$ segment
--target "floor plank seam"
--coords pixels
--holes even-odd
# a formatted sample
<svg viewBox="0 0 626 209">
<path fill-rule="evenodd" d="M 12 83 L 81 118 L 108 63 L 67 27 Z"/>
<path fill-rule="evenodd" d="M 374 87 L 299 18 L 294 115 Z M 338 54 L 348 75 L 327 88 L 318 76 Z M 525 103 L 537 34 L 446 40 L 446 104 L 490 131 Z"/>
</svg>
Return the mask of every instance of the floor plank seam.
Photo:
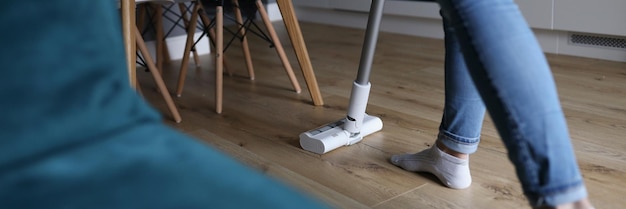
<svg viewBox="0 0 626 209">
<path fill-rule="evenodd" d="M 425 183 L 423 184 L 400 194 L 394 196 L 386 200 L 380 202 L 372 206 L 372 208 L 376 208 L 378 206 L 388 202 L 404 195 L 412 192 L 428 185 L 428 183 Z"/>
</svg>

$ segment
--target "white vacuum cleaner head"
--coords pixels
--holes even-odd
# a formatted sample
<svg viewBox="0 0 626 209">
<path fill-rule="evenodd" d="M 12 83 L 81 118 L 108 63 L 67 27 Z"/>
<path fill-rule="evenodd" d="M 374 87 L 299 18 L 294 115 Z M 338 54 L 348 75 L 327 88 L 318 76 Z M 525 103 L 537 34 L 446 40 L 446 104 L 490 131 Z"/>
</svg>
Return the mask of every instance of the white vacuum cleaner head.
<svg viewBox="0 0 626 209">
<path fill-rule="evenodd" d="M 303 149 L 319 154 L 323 154 L 342 146 L 346 146 L 354 144 L 362 140 L 366 136 L 378 131 L 382 129 L 383 125 L 382 121 L 379 117 L 371 116 L 366 114 L 363 120 L 363 124 L 361 130 L 361 132 L 351 137 L 351 134 L 342 127 L 347 119 L 343 119 L 300 134 L 300 144 Z"/>
</svg>

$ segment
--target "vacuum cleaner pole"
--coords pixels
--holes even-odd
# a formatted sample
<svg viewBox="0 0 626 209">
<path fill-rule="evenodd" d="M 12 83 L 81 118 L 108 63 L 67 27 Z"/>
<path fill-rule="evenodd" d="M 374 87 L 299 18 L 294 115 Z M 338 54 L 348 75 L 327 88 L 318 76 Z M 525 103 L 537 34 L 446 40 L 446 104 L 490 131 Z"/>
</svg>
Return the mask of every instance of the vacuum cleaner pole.
<svg viewBox="0 0 626 209">
<path fill-rule="evenodd" d="M 356 82 L 362 85 L 366 85 L 369 81 L 373 59 L 375 52 L 376 45 L 378 38 L 378 32 L 380 27 L 380 23 L 382 19 L 382 15 L 384 6 L 384 0 L 373 0 L 370 10 L 363 48 L 361 55 L 357 77 Z"/>
<path fill-rule="evenodd" d="M 343 146 L 351 145 L 361 141 L 363 137 L 378 131 L 382 129 L 382 122 L 378 117 L 370 116 L 365 113 L 368 101 L 371 85 L 369 81 L 374 54 L 384 7 L 384 0 L 373 0 L 371 5 L 362 53 L 358 71 L 357 78 L 353 83 L 347 117 L 340 120 L 300 134 L 300 144 L 304 149 L 315 153 L 322 154 Z"/>
</svg>

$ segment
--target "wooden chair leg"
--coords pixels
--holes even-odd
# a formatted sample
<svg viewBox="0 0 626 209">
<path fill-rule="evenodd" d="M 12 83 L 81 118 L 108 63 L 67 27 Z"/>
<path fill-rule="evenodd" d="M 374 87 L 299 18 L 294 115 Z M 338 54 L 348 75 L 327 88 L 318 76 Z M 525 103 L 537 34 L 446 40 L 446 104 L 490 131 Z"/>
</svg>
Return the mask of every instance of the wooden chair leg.
<svg viewBox="0 0 626 209">
<path fill-rule="evenodd" d="M 217 6 L 216 9 L 216 44 L 215 42 L 216 48 L 215 54 L 216 58 L 216 83 L 215 104 L 216 111 L 219 115 L 222 111 L 223 88 L 223 6 Z"/>
<path fill-rule="evenodd" d="M 247 67 L 250 80 L 254 80 L 255 79 L 255 75 L 252 61 L 248 43 L 246 35 L 246 29 L 243 25 L 243 19 L 240 8 L 238 2 L 238 0 L 232 0 L 234 7 L 233 9 L 236 17 L 236 20 L 239 26 L 237 26 L 242 28 L 239 32 L 242 37 L 242 48 Z"/>
<path fill-rule="evenodd" d="M 184 3 L 179 3 L 179 9 L 181 13 L 182 18 L 184 25 L 185 28 L 189 27 L 189 20 L 187 16 L 187 9 Z M 200 67 L 200 63 L 199 58 L 197 51 L 198 50 L 193 49 L 192 52 L 192 54 L 194 58 L 194 62 L 196 66 L 196 67 Z M 195 25 L 191 26 L 194 27 Z"/>
<path fill-rule="evenodd" d="M 187 38 L 180 69 L 177 87 L 176 93 L 179 98 L 182 94 L 184 84 L 186 77 L 189 59 L 190 51 L 192 47 L 195 31 L 195 27 L 187 27 Z M 199 3 L 196 3 L 193 8 L 192 11 L 192 15 L 190 21 L 191 22 L 196 22 L 198 18 L 198 12 L 200 8 Z"/>
<path fill-rule="evenodd" d="M 209 42 L 210 48 L 214 51 L 216 51 L 215 46 L 211 44 L 216 42 L 216 35 L 215 28 L 211 28 L 209 31 L 208 35 L 210 40 Z M 222 54 L 223 69 L 232 77 L 233 73 L 228 66 L 227 58 L 225 54 Z M 203 12 L 202 11 L 199 15 L 202 20 L 203 23 L 205 28 L 208 28 L 211 21 L 209 17 Z M 203 11 L 205 10 L 200 10 Z"/>
<path fill-rule="evenodd" d="M 275 30 L 268 16 L 263 4 L 261 0 L 257 0 L 256 5 L 264 23 L 273 42 L 276 50 L 279 56 L 295 90 L 298 93 L 302 92 L 298 81 L 297 80 L 286 55 L 281 43 Z"/>
<path fill-rule="evenodd" d="M 154 24 L 156 32 L 155 31 L 156 47 L 156 62 L 157 62 L 156 66 L 158 70 L 162 73 L 163 69 L 164 58 L 165 58 L 164 54 L 165 46 L 164 48 L 165 42 L 164 32 L 163 25 L 163 9 L 161 5 L 159 4 L 152 4 L 155 10 Z"/>
<path fill-rule="evenodd" d="M 233 72 L 231 69 L 233 68 L 230 68 L 228 63 L 226 54 L 222 53 L 222 63 L 224 71 L 230 76 L 233 76 Z M 216 30 L 213 28 L 209 30 L 209 38 L 215 42 L 216 38 Z M 214 46 L 214 51 L 218 51 L 215 48 Z M 223 50 L 222 51 L 223 53 Z"/>
<path fill-rule="evenodd" d="M 166 103 L 176 123 L 181 123 L 182 119 L 175 105 L 165 84 L 149 53 L 144 41 L 138 28 L 135 27 L 136 43 L 137 47 L 140 51 L 143 56 L 148 67 Z"/>
</svg>

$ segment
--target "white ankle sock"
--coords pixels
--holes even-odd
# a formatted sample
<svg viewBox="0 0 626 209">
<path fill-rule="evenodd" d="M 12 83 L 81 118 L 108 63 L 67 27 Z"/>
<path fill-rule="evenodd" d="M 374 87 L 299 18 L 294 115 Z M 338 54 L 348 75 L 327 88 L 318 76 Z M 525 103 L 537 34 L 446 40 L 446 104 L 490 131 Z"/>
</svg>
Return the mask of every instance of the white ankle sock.
<svg viewBox="0 0 626 209">
<path fill-rule="evenodd" d="M 442 151 L 434 145 L 430 148 L 414 154 L 405 154 L 393 155 L 391 158 L 391 163 L 406 170 L 416 172 L 428 172 L 433 174 L 448 187 L 456 189 L 463 189 L 469 187 L 472 181 L 469 168 L 469 159 L 461 159 L 448 154 Z"/>
</svg>

